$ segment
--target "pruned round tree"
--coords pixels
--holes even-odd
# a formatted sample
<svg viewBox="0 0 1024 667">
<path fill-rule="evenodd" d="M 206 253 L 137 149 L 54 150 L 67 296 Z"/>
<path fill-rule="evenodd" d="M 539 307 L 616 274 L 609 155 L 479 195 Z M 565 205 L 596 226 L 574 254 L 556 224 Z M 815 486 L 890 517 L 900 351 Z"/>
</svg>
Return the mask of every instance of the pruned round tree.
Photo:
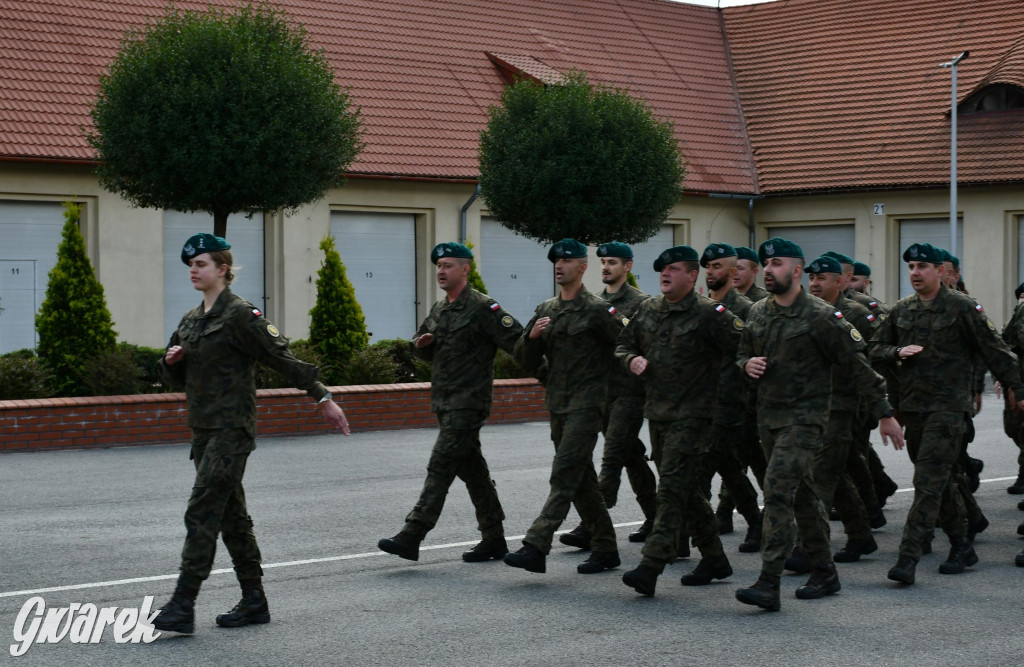
<svg viewBox="0 0 1024 667">
<path fill-rule="evenodd" d="M 212 8 L 202 12 L 170 10 L 154 23 L 127 33 L 108 72 L 100 77 L 100 89 L 91 111 L 94 126 L 87 138 L 97 154 L 100 184 L 138 206 L 213 213 L 215 234 L 225 237 L 228 214 L 264 210 L 291 211 L 322 196 L 329 187 L 342 184 L 344 173 L 362 147 L 360 113 L 334 78 L 334 73 L 322 52 L 310 49 L 305 28 L 289 23 L 280 11 L 260 5 L 240 8 L 231 13 Z"/>
<path fill-rule="evenodd" d="M 592 85 L 585 74 L 574 69 L 560 83 L 545 85 L 525 79 L 505 88 L 499 106 L 490 107 L 488 127 L 482 132 L 479 152 L 481 193 L 491 214 L 512 231 L 541 242 L 553 242 L 568 236 L 589 244 L 617 240 L 628 243 L 644 242 L 656 233 L 679 198 L 685 171 L 672 123 L 656 119 L 647 105 L 624 90 Z"/>
</svg>

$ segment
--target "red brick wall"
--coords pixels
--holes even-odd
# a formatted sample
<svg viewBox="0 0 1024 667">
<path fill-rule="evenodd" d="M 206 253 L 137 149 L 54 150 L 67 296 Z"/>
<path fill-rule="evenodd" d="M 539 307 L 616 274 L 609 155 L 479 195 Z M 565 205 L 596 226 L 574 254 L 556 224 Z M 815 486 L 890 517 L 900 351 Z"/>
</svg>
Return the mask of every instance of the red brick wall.
<svg viewBox="0 0 1024 667">
<path fill-rule="evenodd" d="M 184 393 L 0 401 L 0 452 L 8 452 L 184 442 L 188 441 Z M 429 383 L 330 387 L 335 399 L 344 407 L 353 432 L 433 427 L 437 423 L 429 409 Z M 258 391 L 259 436 L 327 433 L 329 428 L 306 393 L 293 389 L 272 389 Z M 543 406 L 544 388 L 532 379 L 495 381 L 491 423 L 511 423 L 546 420 L 548 415 Z"/>
</svg>

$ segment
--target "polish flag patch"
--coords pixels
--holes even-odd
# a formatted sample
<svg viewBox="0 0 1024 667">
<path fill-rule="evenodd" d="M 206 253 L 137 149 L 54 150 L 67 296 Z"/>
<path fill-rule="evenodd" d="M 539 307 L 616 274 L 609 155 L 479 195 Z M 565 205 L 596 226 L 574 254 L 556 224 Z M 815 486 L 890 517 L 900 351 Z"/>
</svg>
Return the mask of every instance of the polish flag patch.
<svg viewBox="0 0 1024 667">
<path fill-rule="evenodd" d="M 875 320 L 875 316 L 870 314 L 869 314 L 867 318 L 869 322 Z"/>
<path fill-rule="evenodd" d="M 608 312 L 613 315 L 617 312 L 614 306 L 610 306 L 608 309 Z"/>
<path fill-rule="evenodd" d="M 260 310 L 256 308 L 253 308 L 252 311 L 253 315 L 258 317 L 261 316 L 262 316 L 262 314 Z"/>
<path fill-rule="evenodd" d="M 724 305 L 720 304 L 718 304 L 715 308 L 716 311 L 720 313 L 725 311 L 726 309 Z"/>
<path fill-rule="evenodd" d="M 976 304 L 975 308 L 978 313 L 983 312 L 983 308 L 981 304 L 979 303 L 980 304 Z"/>
<path fill-rule="evenodd" d="M 491 303 L 490 310 L 495 311 L 499 309 L 500 307 L 500 305 L 496 302 L 492 304 Z"/>
<path fill-rule="evenodd" d="M 841 319 L 844 317 L 843 316 L 842 312 L 838 311 L 835 311 L 834 315 L 837 319 Z"/>
</svg>

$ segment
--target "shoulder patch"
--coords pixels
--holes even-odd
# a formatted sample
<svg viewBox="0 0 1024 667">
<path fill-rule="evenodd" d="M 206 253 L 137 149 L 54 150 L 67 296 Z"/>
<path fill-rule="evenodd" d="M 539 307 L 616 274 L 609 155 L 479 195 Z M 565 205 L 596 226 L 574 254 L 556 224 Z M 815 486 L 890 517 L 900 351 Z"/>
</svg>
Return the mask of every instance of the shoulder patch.
<svg viewBox="0 0 1024 667">
<path fill-rule="evenodd" d="M 252 312 L 254 316 L 258 317 L 262 316 L 262 312 L 258 309 L 256 308 L 252 308 Z"/>
<path fill-rule="evenodd" d="M 733 321 L 733 325 L 734 329 L 738 330 L 742 330 L 744 328 L 744 324 L 742 320 L 738 317 L 736 317 Z"/>
<path fill-rule="evenodd" d="M 512 326 L 514 321 L 511 315 L 506 315 L 501 319 L 501 323 L 504 327 L 508 328 Z"/>
<path fill-rule="evenodd" d="M 272 337 L 276 338 L 280 336 L 279 330 L 272 324 L 268 324 L 266 330 Z"/>
<path fill-rule="evenodd" d="M 867 316 L 867 320 L 870 322 L 874 321 L 875 320 L 875 316 L 874 315 L 869 313 Z"/>
<path fill-rule="evenodd" d="M 613 315 L 617 312 L 614 306 L 610 306 L 607 310 L 608 313 Z"/>
<path fill-rule="evenodd" d="M 994 332 L 996 331 L 996 328 L 994 324 L 990 318 L 986 317 L 986 322 L 989 329 Z"/>
<path fill-rule="evenodd" d="M 834 317 L 837 319 L 843 319 L 843 315 L 842 312 L 839 311 L 835 311 L 834 313 Z"/>
<path fill-rule="evenodd" d="M 715 306 L 715 308 L 716 312 L 721 313 L 725 311 L 726 309 L 724 305 L 723 304 L 719 304 Z"/>
<path fill-rule="evenodd" d="M 877 301 L 872 300 L 867 303 L 869 308 L 877 308 L 880 306 L 879 305 Z"/>
<path fill-rule="evenodd" d="M 979 303 L 978 302 L 975 306 L 975 310 L 980 313 L 983 312 L 983 308 L 981 304 Z"/>
<path fill-rule="evenodd" d="M 628 326 L 630 322 L 630 319 L 626 317 L 623 316 L 622 318 L 622 322 L 623 326 Z"/>
<path fill-rule="evenodd" d="M 500 307 L 499 303 L 495 302 L 489 306 L 489 307 L 491 311 L 496 311 L 500 309 Z"/>
<path fill-rule="evenodd" d="M 851 327 L 850 334 L 852 339 L 857 342 L 862 342 L 863 338 L 859 331 L 855 327 Z"/>
</svg>

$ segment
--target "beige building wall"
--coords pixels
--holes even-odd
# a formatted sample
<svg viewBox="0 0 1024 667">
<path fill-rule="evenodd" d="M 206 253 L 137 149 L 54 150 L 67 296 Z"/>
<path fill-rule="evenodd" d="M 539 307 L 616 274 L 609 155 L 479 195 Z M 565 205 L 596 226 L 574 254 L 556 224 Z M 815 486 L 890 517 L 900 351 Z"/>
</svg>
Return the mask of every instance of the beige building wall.
<svg viewBox="0 0 1024 667">
<path fill-rule="evenodd" d="M 318 242 L 329 232 L 332 211 L 400 212 L 415 215 L 418 318 L 422 318 L 433 301 L 441 297 L 428 256 L 434 243 L 460 239 L 460 211 L 474 193 L 475 184 L 351 178 L 344 187 L 331 190 L 324 198 L 289 215 L 266 215 L 266 253 L 267 313 L 291 339 L 308 337 L 309 313 L 315 302 L 315 281 L 321 258 Z M 0 163 L 0 199 L 43 201 L 76 200 L 85 204 L 83 220 L 89 254 L 105 287 L 107 301 L 121 340 L 153 346 L 164 345 L 162 211 L 134 208 L 119 197 L 102 190 L 90 169 L 48 164 Z M 872 266 L 873 292 L 888 303 L 895 301 L 903 264 L 898 256 L 899 220 L 948 217 L 947 189 L 762 198 L 753 202 L 755 246 L 766 238 L 770 226 L 854 224 L 856 258 Z M 959 206 L 964 222 L 964 247 L 958 250 L 968 288 L 999 327 L 1009 318 L 1013 304 L 1012 290 L 1018 283 L 1018 216 L 1024 214 L 1024 194 L 1014 188 L 985 187 L 960 189 Z M 709 242 L 749 245 L 748 199 L 685 196 L 667 220 L 674 228 L 674 243 L 691 245 L 700 253 Z M 467 208 L 466 237 L 476 245 L 481 267 L 487 262 L 487 249 L 480 246 L 480 218 L 488 213 L 479 197 Z M 592 249 L 592 267 L 585 276 L 589 290 L 602 289 L 596 255 Z"/>
</svg>

